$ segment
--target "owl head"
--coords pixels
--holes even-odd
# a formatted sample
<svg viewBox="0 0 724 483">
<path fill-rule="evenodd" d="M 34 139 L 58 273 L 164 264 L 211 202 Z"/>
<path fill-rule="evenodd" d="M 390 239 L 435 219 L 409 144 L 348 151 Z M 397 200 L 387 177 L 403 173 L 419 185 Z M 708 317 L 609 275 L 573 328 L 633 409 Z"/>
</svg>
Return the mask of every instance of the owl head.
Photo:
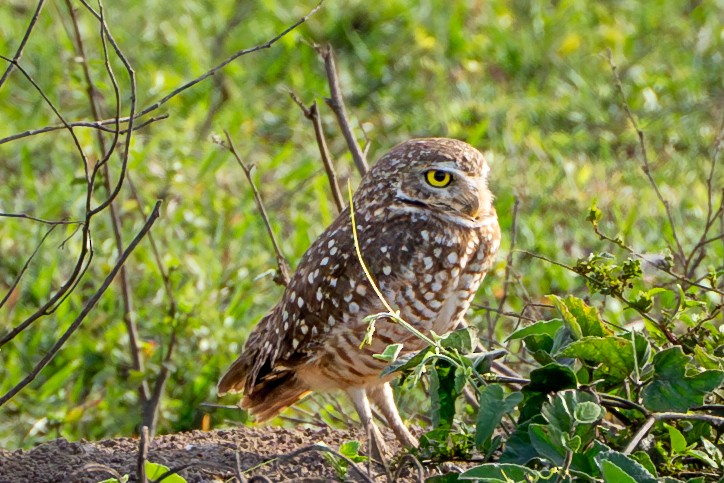
<svg viewBox="0 0 724 483">
<path fill-rule="evenodd" d="M 474 222 L 490 215 L 493 210 L 492 197 L 487 185 L 488 166 L 482 154 L 476 149 L 465 142 L 446 138 L 425 138 L 410 140 L 396 146 L 381 158 L 365 177 L 357 193 L 363 199 L 375 199 L 401 209 L 426 210 L 432 217 L 436 214 L 453 221 Z"/>
</svg>

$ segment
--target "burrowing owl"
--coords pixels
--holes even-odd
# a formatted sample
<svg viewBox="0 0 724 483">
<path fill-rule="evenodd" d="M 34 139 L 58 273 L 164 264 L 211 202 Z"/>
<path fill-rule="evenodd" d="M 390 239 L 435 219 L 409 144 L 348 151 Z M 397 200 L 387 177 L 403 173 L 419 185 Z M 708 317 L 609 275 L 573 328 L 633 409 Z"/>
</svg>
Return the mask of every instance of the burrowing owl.
<svg viewBox="0 0 724 483">
<path fill-rule="evenodd" d="M 464 316 L 500 244 L 500 229 L 487 184 L 488 166 L 481 153 L 464 142 L 442 138 L 408 140 L 392 149 L 365 175 L 352 201 L 362 256 L 381 292 L 401 317 L 423 332 L 443 333 L 455 328 Z M 403 343 L 403 353 L 421 350 L 425 344 L 392 320 L 378 319 L 372 343 L 360 347 L 367 328 L 364 317 L 386 311 L 374 292 L 356 256 L 349 207 L 343 211 L 306 252 L 278 304 L 260 322 L 251 333 L 242 352 L 218 383 L 218 393 L 244 392 L 241 404 L 260 420 L 269 419 L 311 391 L 344 390 L 349 394 L 366 428 L 380 444 L 380 435 L 372 420 L 369 400 L 376 404 L 403 445 L 414 446 L 418 443 L 400 419 L 389 383 L 391 377 L 379 377 L 386 363 L 372 357 L 393 343 Z"/>
</svg>

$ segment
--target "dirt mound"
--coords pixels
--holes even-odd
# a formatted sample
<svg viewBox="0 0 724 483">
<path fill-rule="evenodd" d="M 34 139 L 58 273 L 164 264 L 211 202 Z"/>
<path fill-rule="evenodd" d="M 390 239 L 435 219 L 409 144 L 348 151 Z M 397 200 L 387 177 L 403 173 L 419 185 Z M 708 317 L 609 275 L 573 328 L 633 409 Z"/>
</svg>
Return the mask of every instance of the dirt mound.
<svg viewBox="0 0 724 483">
<path fill-rule="evenodd" d="M 315 481 L 337 481 L 338 476 L 330 462 L 318 451 L 305 451 L 293 456 L 278 458 L 317 443 L 323 443 L 336 451 L 345 442 L 352 440 L 366 441 L 361 431 L 341 431 L 329 429 L 288 429 L 272 427 L 243 428 L 205 432 L 197 431 L 160 436 L 153 439 L 149 447 L 148 460 L 174 469 L 186 465 L 190 466 L 178 472 L 189 482 L 226 481 L 235 477 L 237 466 L 247 481 L 257 476 L 256 481 L 302 481 L 309 478 Z M 29 451 L 20 450 L 12 452 L 0 450 L 0 482 L 97 482 L 112 477 L 112 473 L 100 471 L 101 465 L 111 468 L 121 475 L 129 475 L 129 481 L 135 481 L 139 444 L 138 439 L 119 438 L 94 442 L 70 442 L 60 439 L 44 443 Z M 400 451 L 390 432 L 388 439 L 391 451 Z M 361 479 L 352 469 L 347 476 L 353 480 Z M 367 465 L 360 465 L 365 471 Z"/>
</svg>

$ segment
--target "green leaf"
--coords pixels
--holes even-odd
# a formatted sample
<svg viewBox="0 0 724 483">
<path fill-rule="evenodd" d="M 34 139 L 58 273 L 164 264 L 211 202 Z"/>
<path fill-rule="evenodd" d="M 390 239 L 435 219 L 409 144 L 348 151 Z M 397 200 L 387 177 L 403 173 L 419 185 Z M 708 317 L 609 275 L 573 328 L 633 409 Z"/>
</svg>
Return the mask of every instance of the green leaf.
<svg viewBox="0 0 724 483">
<path fill-rule="evenodd" d="M 552 363 L 542 367 L 531 371 L 530 376 L 530 382 L 525 388 L 526 390 L 546 393 L 560 391 L 566 389 L 575 388 L 577 385 L 576 375 L 570 367 L 557 363 Z"/>
<path fill-rule="evenodd" d="M 664 427 L 666 427 L 668 431 L 670 440 L 671 448 L 672 455 L 676 455 L 685 453 L 687 449 L 687 443 L 685 438 L 681 432 L 676 428 L 664 422 Z"/>
<path fill-rule="evenodd" d="M 605 474 L 604 463 L 608 461 L 613 464 L 636 482 L 639 483 L 657 483 L 656 479 L 652 474 L 648 472 L 646 468 L 636 461 L 625 454 L 615 451 L 600 452 L 596 459 Z M 604 481 L 629 481 L 627 480 L 609 480 L 604 476 Z"/>
<path fill-rule="evenodd" d="M 362 462 L 367 461 L 367 457 L 359 454 L 359 451 L 361 447 L 361 443 L 359 441 L 353 440 L 342 444 L 339 449 L 339 453 L 345 456 L 351 460 L 355 462 Z"/>
<path fill-rule="evenodd" d="M 684 355 L 681 347 L 677 346 L 660 352 L 655 355 L 653 360 L 654 372 L 653 380 L 645 387 L 642 393 L 644 406 L 653 411 L 686 411 L 692 407 L 703 404 L 704 396 L 724 383 L 724 372 L 715 370 L 708 370 L 692 376 L 686 376 L 686 366 L 691 358 Z"/>
<path fill-rule="evenodd" d="M 543 405 L 547 400 L 547 394 L 577 387 L 576 375 L 569 367 L 556 363 L 552 363 L 530 372 L 530 383 L 525 386 L 522 391 L 524 398 L 523 402 L 518 406 L 520 412 L 519 421 L 524 422 L 530 420 L 540 413 Z"/>
<path fill-rule="evenodd" d="M 455 389 L 456 380 L 455 375 L 455 368 L 451 367 L 445 360 L 437 363 L 430 368 L 430 395 L 431 401 L 432 423 L 434 428 L 451 428 L 455 413 L 455 402 L 459 394 Z"/>
<path fill-rule="evenodd" d="M 565 325 L 562 319 L 553 319 L 546 321 L 539 321 L 516 331 L 507 338 L 505 342 L 512 340 L 519 339 L 533 335 L 548 335 L 552 339 L 557 331 Z"/>
<path fill-rule="evenodd" d="M 554 339 L 547 335 L 542 334 L 540 335 L 532 335 L 524 337 L 523 340 L 527 351 L 532 355 L 534 359 L 542 365 L 545 365 L 556 361 L 551 355 L 555 346 Z"/>
<path fill-rule="evenodd" d="M 581 424 L 591 424 L 595 423 L 604 416 L 605 410 L 599 405 L 594 402 L 585 401 L 580 403 L 575 407 L 574 417 L 577 422 Z"/>
<path fill-rule="evenodd" d="M 440 341 L 441 346 L 448 349 L 455 349 L 462 353 L 470 353 L 476 346 L 478 341 L 476 328 L 472 327 L 467 327 L 449 333 L 442 337 Z"/>
<path fill-rule="evenodd" d="M 605 337 L 585 337 L 577 341 L 573 342 L 557 354 L 558 357 L 573 357 L 589 363 L 600 364 L 596 369 L 597 378 L 602 378 L 609 384 L 613 385 L 623 381 L 634 369 L 635 359 L 633 349 L 633 345 L 629 339 L 615 336 Z"/>
<path fill-rule="evenodd" d="M 546 459 L 557 466 L 562 465 L 565 457 L 566 451 L 564 444 L 563 433 L 552 425 L 531 424 L 528 428 L 529 435 L 531 443 L 540 457 Z"/>
<path fill-rule="evenodd" d="M 462 394 L 463 391 L 467 383 L 472 376 L 472 368 L 465 366 L 458 366 L 455 368 L 454 391 L 457 394 Z"/>
<path fill-rule="evenodd" d="M 396 360 L 403 347 L 403 344 L 391 344 L 386 347 L 382 354 L 374 354 L 371 356 L 382 361 L 392 362 Z"/>
<path fill-rule="evenodd" d="M 567 449 L 575 453 L 578 452 L 582 445 L 581 438 L 577 435 L 569 438 L 564 438 L 564 444 Z"/>
<path fill-rule="evenodd" d="M 506 398 L 502 387 L 498 384 L 491 384 L 482 388 L 480 392 L 479 401 L 480 407 L 478 413 L 476 426 L 475 441 L 478 448 L 483 449 L 484 444 L 489 441 L 493 434 L 495 429 L 507 412 L 511 411 L 522 401 L 523 397 L 522 393 L 518 392 L 511 393 Z"/>
<path fill-rule="evenodd" d="M 156 480 L 169 471 L 169 468 L 161 464 L 153 463 L 149 461 L 145 461 L 145 469 L 146 475 L 149 480 Z M 165 477 L 162 481 L 165 483 L 187 483 L 187 480 L 181 476 L 177 474 L 172 474 Z"/>
<path fill-rule="evenodd" d="M 521 465 L 500 463 L 489 463 L 471 468 L 459 475 L 459 480 L 474 480 L 482 482 L 509 483 L 528 481 L 534 481 L 541 477 L 540 473 L 534 470 Z"/>
<path fill-rule="evenodd" d="M 602 214 L 601 210 L 597 208 L 595 199 L 594 201 L 589 209 L 589 212 L 585 220 L 592 223 L 594 227 L 597 227 L 599 222 L 602 218 Z"/>
<path fill-rule="evenodd" d="M 686 453 L 687 456 L 695 457 L 695 458 L 699 459 L 704 462 L 709 466 L 715 469 L 719 468 L 717 464 L 709 455 L 702 451 L 693 449 L 689 449 Z"/>
<path fill-rule="evenodd" d="M 422 365 L 429 356 L 433 348 L 428 346 L 417 353 L 400 357 L 383 369 L 380 375 L 382 377 L 389 375 L 395 372 L 408 370 Z"/>
<path fill-rule="evenodd" d="M 585 447 L 595 438 L 595 424 L 604 413 L 603 409 L 595 403 L 595 397 L 587 392 L 572 390 L 566 390 L 559 392 L 544 403 L 541 409 L 541 413 L 550 425 L 569 437 L 577 437 L 581 440 L 577 447 Z M 582 417 L 592 419 L 591 423 L 583 423 L 576 420 L 576 415 L 583 406 Z"/>
<path fill-rule="evenodd" d="M 575 340 L 577 340 L 583 337 L 583 333 L 580 325 L 576 319 L 565 304 L 564 299 L 561 298 L 555 295 L 546 296 L 550 299 L 562 315 L 564 321 L 569 328 Z"/>
<path fill-rule="evenodd" d="M 97 482 L 100 483 L 127 483 L 129 479 L 129 476 L 130 475 L 126 474 L 122 476 L 120 480 L 116 478 L 111 478 Z"/>
<path fill-rule="evenodd" d="M 612 334 L 612 331 L 605 326 L 596 309 L 587 305 L 580 299 L 573 296 L 569 296 L 564 299 L 554 295 L 548 295 L 548 298 L 552 300 L 557 309 L 560 311 L 564 321 L 570 326 L 577 339 L 582 337 L 593 336 L 600 337 Z"/>
<path fill-rule="evenodd" d="M 511 436 L 507 439 L 504 451 L 500 458 L 500 463 L 514 463 L 524 465 L 538 456 L 537 452 L 531 443 L 528 427 L 533 422 L 543 421 L 542 417 L 539 415 L 532 419 L 531 423 L 524 423 L 519 425 L 515 430 Z"/>
<path fill-rule="evenodd" d="M 608 460 L 603 460 L 601 467 L 602 471 L 603 479 L 605 483 L 637 483 L 637 481 L 612 462 Z"/>
<path fill-rule="evenodd" d="M 454 483 L 459 481 L 459 474 L 454 472 L 453 472 L 442 475 L 435 475 L 425 479 L 425 483 Z"/>
<path fill-rule="evenodd" d="M 647 471 L 651 473 L 655 477 L 659 477 L 655 466 L 649 454 L 644 451 L 638 451 L 630 455 L 632 459 L 633 459 L 646 468 Z"/>
<path fill-rule="evenodd" d="M 724 370 L 724 361 L 721 357 L 717 357 L 709 353 L 703 348 L 700 346 L 696 346 L 694 349 L 694 357 L 696 361 L 701 367 L 705 369 L 720 370 Z"/>
</svg>

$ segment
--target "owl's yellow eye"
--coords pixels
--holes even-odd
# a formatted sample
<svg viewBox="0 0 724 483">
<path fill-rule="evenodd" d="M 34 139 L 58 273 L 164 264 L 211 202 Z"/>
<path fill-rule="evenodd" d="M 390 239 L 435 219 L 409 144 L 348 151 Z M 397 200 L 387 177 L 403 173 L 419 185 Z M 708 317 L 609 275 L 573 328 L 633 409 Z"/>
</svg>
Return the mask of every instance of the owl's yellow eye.
<svg viewBox="0 0 724 483">
<path fill-rule="evenodd" d="M 430 170 L 425 173 L 425 179 L 429 185 L 438 188 L 442 188 L 447 186 L 451 183 L 452 179 L 451 174 L 445 171 L 437 170 Z"/>
</svg>

